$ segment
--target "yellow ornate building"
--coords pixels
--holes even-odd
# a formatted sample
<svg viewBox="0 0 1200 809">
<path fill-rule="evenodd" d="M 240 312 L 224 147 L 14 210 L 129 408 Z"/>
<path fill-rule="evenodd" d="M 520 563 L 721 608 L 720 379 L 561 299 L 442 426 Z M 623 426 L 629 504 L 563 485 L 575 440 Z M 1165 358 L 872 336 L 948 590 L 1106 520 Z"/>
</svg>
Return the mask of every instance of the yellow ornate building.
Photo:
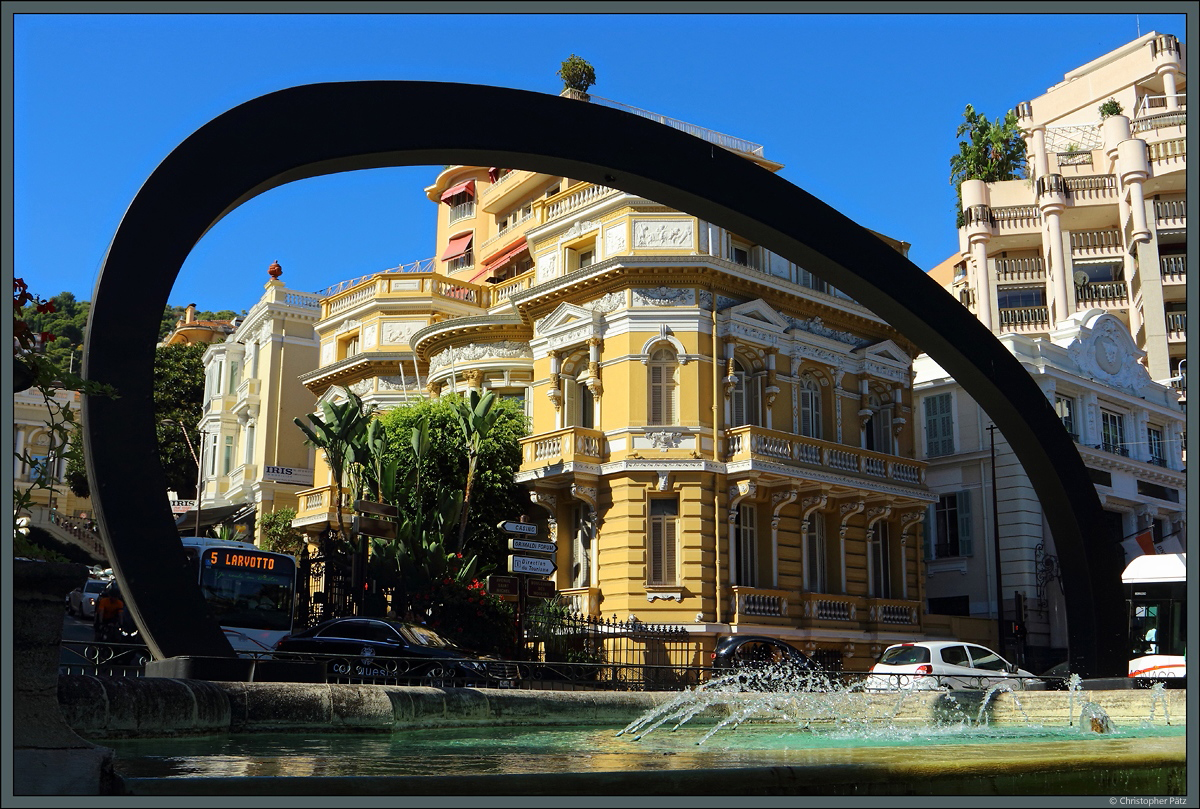
<svg viewBox="0 0 1200 809">
<path fill-rule="evenodd" d="M 612 188 L 520 170 L 449 165 L 426 191 L 439 210 L 435 257 L 338 285 L 321 297 L 321 367 L 301 380 L 318 396 L 335 396 L 343 384 L 383 408 L 417 396 L 480 388 L 523 399 L 532 425 L 518 479 L 531 490 L 529 514 L 558 545 L 556 583 L 583 613 L 684 626 L 707 648 L 720 633 L 770 634 L 850 669 L 866 669 L 886 644 L 922 635 L 921 524 L 932 497 L 924 484 L 925 464 L 915 460 L 911 362 L 917 349 L 878 316 L 795 265 L 716 225 Z M 328 473 L 318 462 L 315 488 L 301 494 L 297 526 L 319 532 L 333 520 Z M 689 126 L 690 131 L 776 171 L 755 144 Z M 884 238 L 902 252 L 908 245 Z"/>
</svg>

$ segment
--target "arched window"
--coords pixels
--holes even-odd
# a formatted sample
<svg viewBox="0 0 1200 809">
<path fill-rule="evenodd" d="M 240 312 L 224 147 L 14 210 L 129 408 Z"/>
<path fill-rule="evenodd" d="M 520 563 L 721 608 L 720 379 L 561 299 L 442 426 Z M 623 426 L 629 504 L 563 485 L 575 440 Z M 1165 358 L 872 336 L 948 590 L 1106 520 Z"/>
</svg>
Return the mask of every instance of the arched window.
<svg viewBox="0 0 1200 809">
<path fill-rule="evenodd" d="M 677 404 L 677 375 L 678 363 L 676 354 L 672 349 L 663 347 L 652 352 L 648 363 L 649 381 L 648 423 L 652 425 L 669 425 L 676 424 L 678 419 Z"/>
<path fill-rule="evenodd" d="M 820 384 L 810 376 L 805 375 L 799 381 L 800 435 L 818 439 L 822 438 L 822 418 Z"/>
<path fill-rule="evenodd" d="M 587 353 L 570 356 L 562 365 L 563 427 L 572 427 L 593 428 L 595 401 L 591 390 L 586 383 L 588 372 Z"/>
<path fill-rule="evenodd" d="M 760 403 L 759 377 L 755 376 L 739 361 L 735 361 L 735 374 L 736 383 L 731 395 L 731 426 L 735 427 L 744 425 L 761 426 L 761 419 L 762 409 Z"/>
<path fill-rule="evenodd" d="M 803 536 L 804 568 L 804 586 L 807 592 L 828 593 L 827 558 L 823 515 L 817 513 L 810 516 L 807 530 Z"/>
</svg>

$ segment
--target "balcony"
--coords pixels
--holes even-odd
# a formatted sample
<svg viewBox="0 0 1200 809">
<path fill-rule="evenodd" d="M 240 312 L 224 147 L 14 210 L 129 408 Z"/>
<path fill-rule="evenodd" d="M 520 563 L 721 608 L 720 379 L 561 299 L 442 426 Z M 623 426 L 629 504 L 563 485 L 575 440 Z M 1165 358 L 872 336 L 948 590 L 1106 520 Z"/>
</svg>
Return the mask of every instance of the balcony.
<svg viewBox="0 0 1200 809">
<path fill-rule="evenodd" d="M 1022 205 L 991 208 L 991 214 L 992 223 L 998 234 L 1032 233 L 1039 232 L 1042 224 L 1042 217 L 1040 209 L 1035 205 Z"/>
<path fill-rule="evenodd" d="M 539 204 L 535 202 L 535 211 L 538 215 L 539 224 L 543 224 L 567 215 L 581 208 L 609 197 L 623 193 L 617 189 L 601 185 L 587 185 L 579 190 L 570 192 L 565 192 Z"/>
<path fill-rule="evenodd" d="M 602 432 L 593 429 L 577 427 L 570 427 L 529 437 L 521 440 L 523 462 L 521 471 L 528 471 L 575 462 L 594 464 L 601 462 L 604 449 L 604 437 Z"/>
<path fill-rule="evenodd" d="M 337 520 L 336 512 L 332 506 L 333 498 L 333 486 L 322 486 L 296 492 L 298 506 L 296 516 L 293 521 L 294 528 L 312 524 L 328 523 L 332 526 L 336 526 Z M 353 515 L 350 502 L 350 493 L 344 489 L 342 500 L 342 511 L 346 525 L 349 526 Z"/>
<path fill-rule="evenodd" d="M 998 310 L 1000 326 L 1008 331 L 1021 332 L 1035 332 L 1044 331 L 1049 328 L 1048 306 L 1034 306 L 1028 307 L 1002 308 Z"/>
<path fill-rule="evenodd" d="M 476 204 L 474 200 L 470 200 L 451 207 L 449 213 L 448 224 L 453 224 L 464 219 L 475 217 Z"/>
<path fill-rule="evenodd" d="M 876 631 L 901 627 L 915 630 L 920 624 L 920 602 L 907 600 L 867 598 L 865 602 L 867 615 L 866 619 L 867 629 Z"/>
<path fill-rule="evenodd" d="M 322 300 L 322 320 L 375 300 L 392 300 L 408 297 L 425 297 L 481 305 L 486 295 L 483 288 L 475 284 L 455 280 L 431 271 L 412 270 L 399 277 L 382 274 L 367 277 L 356 286 Z M 467 263 L 463 266 L 470 266 L 470 253 L 466 255 Z"/>
<path fill-rule="evenodd" d="M 257 481 L 258 467 L 253 464 L 244 464 L 232 470 L 227 479 L 227 486 L 224 493 L 228 493 L 252 486 Z"/>
<path fill-rule="evenodd" d="M 798 595 L 799 626 L 810 627 L 823 625 L 844 628 L 855 629 L 859 617 L 859 608 L 865 600 L 858 597 L 809 592 L 803 592 Z"/>
<path fill-rule="evenodd" d="M 1064 177 L 1064 185 L 1074 204 L 1089 202 L 1114 202 L 1117 198 L 1117 185 L 1115 176 L 1110 174 L 1068 177 Z"/>
<path fill-rule="evenodd" d="M 1156 133 L 1160 130 L 1174 128 L 1183 129 L 1186 125 L 1186 109 L 1146 114 L 1135 119 L 1131 124 L 1131 131 L 1134 136 L 1144 133 Z"/>
<path fill-rule="evenodd" d="M 866 478 L 889 480 L 906 485 L 920 485 L 924 483 L 926 464 L 850 446 L 747 425 L 727 430 L 727 461 L 731 463 L 760 459 L 789 465 L 801 469 L 807 467 L 837 470 Z"/>
<path fill-rule="evenodd" d="M 1040 281 L 1044 282 L 1046 277 L 1043 260 L 1041 256 L 1020 258 L 1002 258 L 994 260 L 994 264 L 997 281 L 1003 283 Z"/>
<path fill-rule="evenodd" d="M 1186 138 L 1173 138 L 1146 144 L 1150 161 L 1154 164 L 1156 174 L 1168 170 L 1173 170 L 1177 168 L 1183 168 L 1186 164 Z"/>
<path fill-rule="evenodd" d="M 427 273 L 433 271 L 435 264 L 435 258 L 429 258 L 401 265 L 343 281 L 319 291 L 315 294 L 320 298 L 329 298 L 338 294 L 354 288 L 371 279 L 381 275 L 415 273 Z"/>
<path fill-rule="evenodd" d="M 1109 257 L 1116 259 L 1121 258 L 1123 253 L 1123 244 L 1120 231 L 1115 229 L 1109 230 L 1087 230 L 1073 231 L 1069 233 L 1072 258 L 1086 258 Z"/>
<path fill-rule="evenodd" d="M 1164 284 L 1181 285 L 1186 283 L 1186 253 L 1174 255 L 1160 256 L 1160 276 Z"/>
<path fill-rule="evenodd" d="M 512 295 L 522 292 L 531 288 L 537 273 L 532 270 L 495 284 L 489 291 L 488 300 L 488 307 L 495 306 L 509 299 Z"/>
<path fill-rule="evenodd" d="M 252 417 L 257 415 L 259 409 L 261 380 L 256 378 L 247 378 L 241 382 L 236 391 L 236 401 L 232 410 L 234 415 L 239 415 L 244 411 Z"/>
<path fill-rule="evenodd" d="M 1186 228 L 1186 199 L 1176 199 L 1172 200 L 1154 200 L 1155 228 L 1160 231 L 1169 230 L 1182 230 Z"/>
<path fill-rule="evenodd" d="M 1076 287 L 1076 295 L 1077 309 L 1100 308 L 1123 308 L 1128 306 L 1127 284 L 1121 281 L 1101 283 L 1089 283 Z"/>
<path fill-rule="evenodd" d="M 565 601 L 568 609 L 575 613 L 593 617 L 599 617 L 599 602 L 600 590 L 596 587 L 581 587 L 577 588 L 562 588 L 558 591 L 560 599 Z"/>
<path fill-rule="evenodd" d="M 770 624 L 775 625 L 789 625 L 793 622 L 789 616 L 789 593 L 785 591 L 765 589 L 739 585 L 730 587 L 733 618 L 730 623 Z"/>
<path fill-rule="evenodd" d="M 1169 344 L 1182 344 L 1186 342 L 1187 329 L 1186 322 L 1187 312 L 1169 312 L 1166 316 L 1167 338 Z"/>
</svg>

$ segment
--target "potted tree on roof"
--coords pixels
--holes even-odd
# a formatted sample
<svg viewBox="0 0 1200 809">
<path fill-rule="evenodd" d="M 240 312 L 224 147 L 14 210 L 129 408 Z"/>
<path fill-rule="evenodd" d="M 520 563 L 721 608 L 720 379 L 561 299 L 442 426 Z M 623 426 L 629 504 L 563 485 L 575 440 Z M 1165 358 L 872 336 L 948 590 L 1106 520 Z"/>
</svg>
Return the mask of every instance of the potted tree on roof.
<svg viewBox="0 0 1200 809">
<path fill-rule="evenodd" d="M 571 54 L 569 58 L 563 61 L 556 75 L 565 83 L 562 95 L 587 101 L 589 98 L 587 90 L 597 82 L 594 69 L 590 63 L 575 54 Z"/>
</svg>

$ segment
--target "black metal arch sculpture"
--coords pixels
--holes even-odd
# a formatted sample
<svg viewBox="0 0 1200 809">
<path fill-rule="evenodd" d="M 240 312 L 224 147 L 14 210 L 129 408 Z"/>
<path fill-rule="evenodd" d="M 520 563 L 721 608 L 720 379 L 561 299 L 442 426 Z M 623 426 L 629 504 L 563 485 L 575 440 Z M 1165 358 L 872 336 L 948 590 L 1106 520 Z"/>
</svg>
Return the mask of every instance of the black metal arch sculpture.
<svg viewBox="0 0 1200 809">
<path fill-rule="evenodd" d="M 424 164 L 502 165 L 581 179 L 631 192 L 726 227 L 821 276 L 885 318 L 952 374 L 1004 432 L 1044 505 L 1064 572 L 1073 672 L 1122 675 L 1120 602 L 1100 595 L 1115 593 L 1120 573 L 1095 489 L 1072 442 L 1042 392 L 1015 358 L 963 307 L 915 266 L 866 230 L 789 182 L 737 155 L 674 129 L 616 110 L 555 96 L 486 86 L 398 81 L 309 84 L 268 94 L 223 113 L 186 139 L 153 172 L 131 203 L 106 254 L 90 310 L 85 367 L 88 377 L 115 386 L 119 399 L 89 398 L 83 406 L 89 478 L 100 530 L 124 591 L 156 657 L 233 655 L 220 629 L 205 617 L 201 598 L 185 573 L 181 546 L 164 496 L 165 476 L 157 460 L 151 391 L 153 352 L 162 310 L 187 254 L 210 227 L 240 204 L 274 187 L 299 179 L 349 170 Z M 467 113 L 473 126 L 452 125 Z"/>
</svg>

